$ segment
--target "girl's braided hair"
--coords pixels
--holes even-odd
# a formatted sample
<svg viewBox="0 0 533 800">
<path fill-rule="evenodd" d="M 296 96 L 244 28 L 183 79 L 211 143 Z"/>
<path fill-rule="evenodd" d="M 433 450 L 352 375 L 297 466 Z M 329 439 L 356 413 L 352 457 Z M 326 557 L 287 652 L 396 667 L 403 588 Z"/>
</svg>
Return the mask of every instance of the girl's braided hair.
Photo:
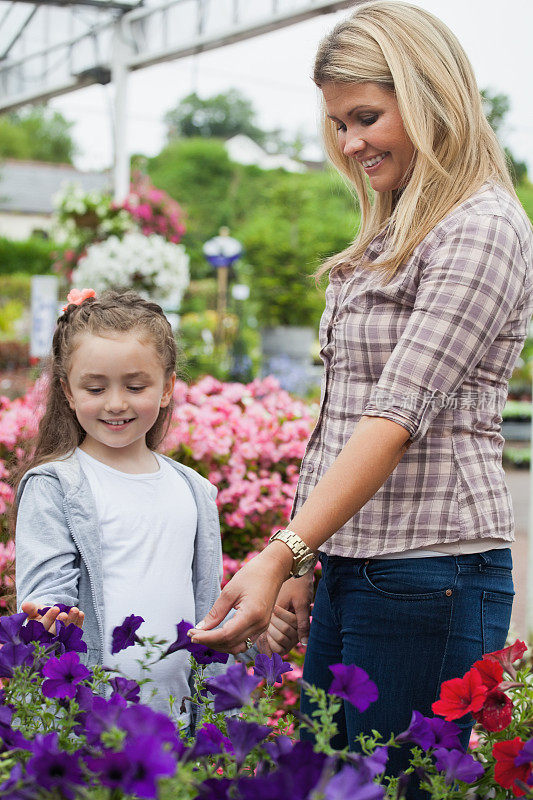
<svg viewBox="0 0 533 800">
<path fill-rule="evenodd" d="M 177 348 L 171 327 L 159 304 L 145 300 L 133 291 L 118 292 L 106 291 L 99 297 L 89 297 L 78 305 L 70 303 L 59 318 L 54 335 L 48 369 L 49 382 L 46 409 L 40 424 L 34 454 L 23 465 L 16 476 L 15 483 L 19 482 L 25 472 L 32 467 L 70 455 L 83 441 L 85 434 L 66 398 L 61 382 L 67 382 L 73 354 L 79 343 L 79 337 L 86 333 L 102 336 L 117 333 L 135 333 L 141 340 L 152 344 L 162 365 L 167 380 L 176 369 Z M 157 420 L 146 435 L 147 446 L 153 450 L 160 444 L 168 429 L 173 407 L 172 399 L 168 406 L 160 409 Z"/>
</svg>

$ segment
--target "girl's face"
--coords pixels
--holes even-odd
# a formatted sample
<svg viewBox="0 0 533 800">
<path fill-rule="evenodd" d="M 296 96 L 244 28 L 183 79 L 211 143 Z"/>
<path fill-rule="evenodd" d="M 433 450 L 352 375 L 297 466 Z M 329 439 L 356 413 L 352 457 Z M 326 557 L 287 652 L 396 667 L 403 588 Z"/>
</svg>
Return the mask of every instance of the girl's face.
<svg viewBox="0 0 533 800">
<path fill-rule="evenodd" d="M 87 435 L 82 448 L 103 462 L 120 454 L 120 458 L 146 454 L 147 449 L 145 436 L 157 419 L 160 409 L 169 405 L 175 381 L 175 373 L 167 380 L 159 357 L 153 345 L 142 341 L 133 331 L 100 336 L 87 333 L 81 336 L 77 347 L 73 353 L 67 382 L 62 386 L 70 406 Z"/>
<path fill-rule="evenodd" d="M 403 187 L 408 181 L 415 149 L 405 131 L 394 92 L 387 90 L 372 82 L 358 84 L 326 83 L 321 88 L 329 117 L 334 121 L 337 127 L 339 148 L 345 156 L 356 159 L 368 176 L 372 188 L 378 192 L 389 191 Z"/>
</svg>

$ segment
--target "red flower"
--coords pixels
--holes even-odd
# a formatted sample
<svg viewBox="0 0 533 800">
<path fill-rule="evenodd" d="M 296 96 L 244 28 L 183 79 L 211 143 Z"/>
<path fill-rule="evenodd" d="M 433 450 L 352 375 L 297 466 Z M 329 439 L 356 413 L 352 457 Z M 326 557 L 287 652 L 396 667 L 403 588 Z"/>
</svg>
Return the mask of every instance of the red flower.
<svg viewBox="0 0 533 800">
<path fill-rule="evenodd" d="M 497 689 L 492 689 L 487 695 L 484 704 L 480 711 L 472 713 L 477 722 L 481 723 L 486 730 L 491 732 L 500 731 L 508 727 L 512 720 L 512 714 L 513 704 L 510 698 L 503 692 Z"/>
<path fill-rule="evenodd" d="M 521 659 L 527 649 L 527 645 L 524 642 L 517 639 L 514 644 L 503 649 L 483 655 L 483 660 L 493 661 L 499 663 L 514 679 L 516 676 L 516 672 L 512 664 L 515 661 Z"/>
<path fill-rule="evenodd" d="M 432 704 L 433 712 L 449 721 L 459 718 L 470 712 L 477 712 L 482 708 L 488 691 L 477 669 L 473 668 L 462 677 L 446 681 L 441 686 L 440 699 Z"/>
<path fill-rule="evenodd" d="M 484 659 L 474 663 L 473 668 L 477 670 L 481 676 L 483 684 L 486 686 L 489 691 L 496 688 L 499 685 L 503 678 L 503 668 L 501 664 L 496 661 L 489 660 L 484 658 Z"/>
<path fill-rule="evenodd" d="M 507 789 L 511 789 L 516 796 L 524 795 L 525 790 L 515 784 L 516 779 L 526 783 L 531 771 L 529 762 L 519 766 L 515 766 L 515 759 L 523 747 L 524 743 L 519 736 L 512 740 L 498 742 L 494 744 L 492 753 L 496 761 L 494 769 L 494 776 L 497 783 Z"/>
</svg>

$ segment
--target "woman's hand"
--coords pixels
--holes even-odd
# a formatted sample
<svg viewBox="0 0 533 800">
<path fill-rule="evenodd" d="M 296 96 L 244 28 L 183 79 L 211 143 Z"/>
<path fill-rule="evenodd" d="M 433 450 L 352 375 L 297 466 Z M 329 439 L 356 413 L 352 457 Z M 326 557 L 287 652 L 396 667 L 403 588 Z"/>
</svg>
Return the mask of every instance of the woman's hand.
<svg viewBox="0 0 533 800">
<path fill-rule="evenodd" d="M 314 575 L 314 571 L 312 568 L 308 573 L 299 578 L 291 578 L 284 583 L 277 598 L 277 605 L 294 613 L 297 620 L 297 640 L 304 645 L 308 643 L 310 624 L 310 609 L 313 598 Z"/>
<path fill-rule="evenodd" d="M 289 575 L 292 567 L 293 557 L 289 548 L 281 542 L 274 541 L 240 569 L 224 588 L 213 606 L 204 619 L 196 627 L 188 632 L 193 642 L 203 644 L 217 650 L 237 654 L 247 650 L 246 639 L 256 640 L 260 634 L 268 628 L 279 591 L 283 583 Z M 218 630 L 211 630 L 223 621 L 232 608 L 236 609 L 234 616 Z"/>
<path fill-rule="evenodd" d="M 73 624 L 81 628 L 83 627 L 84 617 L 84 613 L 76 607 L 71 608 L 69 612 L 61 612 L 57 606 L 51 606 L 43 616 L 38 613 L 38 609 L 42 607 L 42 604 L 36 604 L 32 602 L 26 601 L 21 604 L 21 610 L 27 615 L 29 620 L 35 620 L 42 623 L 47 631 L 55 635 L 56 630 L 55 621 L 57 620 L 66 625 Z"/>
<path fill-rule="evenodd" d="M 297 617 L 294 613 L 278 605 L 275 605 L 269 626 L 266 632 L 260 635 L 255 644 L 258 651 L 271 657 L 273 653 L 277 653 L 282 657 L 291 651 L 298 641 Z"/>
</svg>

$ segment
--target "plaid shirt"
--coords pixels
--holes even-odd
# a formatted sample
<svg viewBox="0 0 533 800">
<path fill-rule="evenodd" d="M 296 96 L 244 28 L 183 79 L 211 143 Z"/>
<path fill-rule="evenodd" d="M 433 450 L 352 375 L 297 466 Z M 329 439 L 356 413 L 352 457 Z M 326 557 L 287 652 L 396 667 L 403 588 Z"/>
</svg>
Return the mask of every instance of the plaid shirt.
<svg viewBox="0 0 533 800">
<path fill-rule="evenodd" d="M 331 274 L 320 329 L 321 356 L 325 367 L 318 420 L 305 452 L 293 509 L 293 515 L 345 445 L 362 415 L 388 418 L 408 429 L 411 445 L 391 475 L 364 507 L 319 548 L 326 553 L 348 557 L 370 558 L 441 543 L 486 538 L 513 540 L 513 514 L 501 461 L 504 440 L 500 433 L 509 380 L 524 342 L 533 309 L 533 233 L 527 216 L 517 201 L 497 185 L 488 184 L 446 216 L 419 245 L 387 285 L 378 269 L 339 270 Z M 377 264 L 386 246 L 384 233 L 373 239 L 364 256 Z"/>
</svg>

